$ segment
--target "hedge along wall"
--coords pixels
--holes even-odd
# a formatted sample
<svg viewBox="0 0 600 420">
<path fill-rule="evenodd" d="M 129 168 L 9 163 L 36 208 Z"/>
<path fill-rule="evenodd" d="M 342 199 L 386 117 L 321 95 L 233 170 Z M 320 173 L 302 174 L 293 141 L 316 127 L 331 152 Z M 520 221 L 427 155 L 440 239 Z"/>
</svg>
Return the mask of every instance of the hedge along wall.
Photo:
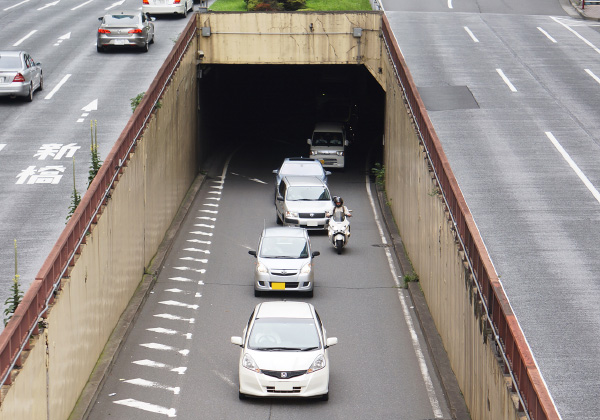
<svg viewBox="0 0 600 420">
<path fill-rule="evenodd" d="M 48 313 L 47 326 L 42 333 L 31 339 L 31 351 L 27 352 L 22 368 L 9 388 L 0 407 L 0 420 L 26 419 L 31 420 L 66 419 L 71 412 L 121 314 L 130 300 L 159 245 L 189 187 L 197 174 L 197 118 L 196 39 L 195 35 L 171 80 L 167 84 L 160 101 L 162 106 L 155 110 L 122 171 L 96 223 L 91 229 L 78 257 L 67 278 L 63 278 L 61 289 Z M 137 112 L 130 121 L 146 117 Z M 159 90 L 163 85 L 152 85 Z"/>
</svg>

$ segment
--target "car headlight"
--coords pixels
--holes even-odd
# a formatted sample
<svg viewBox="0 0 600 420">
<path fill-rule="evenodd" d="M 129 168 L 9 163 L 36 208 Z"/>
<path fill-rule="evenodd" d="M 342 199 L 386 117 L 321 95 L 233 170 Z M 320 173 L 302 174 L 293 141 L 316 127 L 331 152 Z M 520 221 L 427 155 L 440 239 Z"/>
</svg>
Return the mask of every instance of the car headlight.
<svg viewBox="0 0 600 420">
<path fill-rule="evenodd" d="M 335 153 L 339 156 L 344 156 L 344 151 L 338 151 Z"/>
<path fill-rule="evenodd" d="M 268 273 L 268 269 L 267 268 L 264 264 L 260 263 L 257 263 L 256 270 L 259 273 Z"/>
<path fill-rule="evenodd" d="M 318 154 L 318 151 L 314 150 L 311 150 L 310 153 L 311 156 L 314 155 Z"/>
<path fill-rule="evenodd" d="M 258 367 L 256 363 L 251 356 L 247 353 L 245 353 L 242 360 L 242 366 L 247 369 L 248 369 L 257 373 L 261 373 L 261 371 Z M 313 364 L 314 366 L 314 361 Z"/>
<path fill-rule="evenodd" d="M 298 218 L 299 216 L 298 217 L 298 212 L 296 212 L 286 211 L 286 217 L 291 218 Z"/>
<path fill-rule="evenodd" d="M 307 373 L 311 373 L 322 369 L 326 366 L 326 362 L 324 356 L 325 355 L 320 354 L 313 362 L 307 371 Z"/>
<path fill-rule="evenodd" d="M 310 273 L 312 268 L 310 263 L 303 266 L 300 273 L 303 274 L 308 274 Z"/>
</svg>

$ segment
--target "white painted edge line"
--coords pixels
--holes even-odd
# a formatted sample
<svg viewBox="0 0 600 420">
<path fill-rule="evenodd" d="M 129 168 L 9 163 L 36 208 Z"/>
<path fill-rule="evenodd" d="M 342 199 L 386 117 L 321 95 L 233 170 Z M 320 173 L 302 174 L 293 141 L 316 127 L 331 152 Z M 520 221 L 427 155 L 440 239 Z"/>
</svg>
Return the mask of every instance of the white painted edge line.
<svg viewBox="0 0 600 420">
<path fill-rule="evenodd" d="M 497 70 L 496 68 L 497 73 L 498 73 L 509 88 L 512 92 L 517 92 L 517 90 L 514 86 L 506 76 L 502 70 L 498 68 Z"/>
<path fill-rule="evenodd" d="M 94 0 L 89 0 L 73 8 L 70 9 L 73 11 L 88 4 L 92 2 Z"/>
<path fill-rule="evenodd" d="M 475 43 L 479 43 L 479 41 L 478 39 L 473 33 L 467 26 L 464 26 L 464 28 L 465 30 Z"/>
<path fill-rule="evenodd" d="M 449 9 L 453 9 L 452 0 L 448 0 L 448 7 Z"/>
<path fill-rule="evenodd" d="M 438 400 L 435 391 L 432 380 L 429 374 L 423 353 L 421 349 L 411 316 L 402 290 L 402 286 L 399 281 L 398 277 L 389 248 L 385 246 L 385 251 L 391 273 L 398 290 L 398 296 L 402 306 L 404 315 L 411 337 L 413 346 L 419 365 L 426 388 L 430 402 L 435 418 L 443 418 L 443 414 Z M 366 175 L 365 180 L 366 187 L 371 207 L 381 240 L 384 245 L 387 243 L 375 206 L 370 187 L 369 175 Z"/>
<path fill-rule="evenodd" d="M 31 0 L 25 0 L 21 2 L 13 5 L 2 10 L 5 11 L 6 11 L 19 6 Z"/>
<path fill-rule="evenodd" d="M 6 144 L 0 144 L 0 151 L 5 148 Z"/>
<path fill-rule="evenodd" d="M 555 137 L 551 132 L 544 132 L 548 138 L 574 171 L 580 179 L 592 194 L 596 200 L 600 203 L 600 194 L 587 177 L 580 169 L 567 152 L 563 148 Z"/>
<path fill-rule="evenodd" d="M 550 18 L 554 20 L 554 21 L 564 27 L 575 35 L 593 49 L 598 53 L 600 54 L 600 49 L 598 48 L 593 44 L 574 30 L 572 28 L 558 20 L 557 18 L 553 17 Z"/>
<path fill-rule="evenodd" d="M 586 73 L 592 77 L 596 82 L 600 84 L 600 78 L 594 74 L 591 70 L 587 69 L 584 69 Z"/>
<path fill-rule="evenodd" d="M 71 76 L 71 74 L 68 74 L 63 77 L 63 78 L 55 87 L 44 99 L 51 99 L 54 95 Z"/>
<path fill-rule="evenodd" d="M 19 46 L 20 44 L 30 37 L 35 33 L 37 32 L 37 30 L 33 30 L 30 32 L 14 44 L 13 43 L 13 47 Z M 7 10 L 6 8 L 5 10 Z"/>
<path fill-rule="evenodd" d="M 543 29 L 541 27 L 537 27 L 537 29 L 545 35 L 551 42 L 556 43 L 557 43 L 557 41 Z"/>
</svg>

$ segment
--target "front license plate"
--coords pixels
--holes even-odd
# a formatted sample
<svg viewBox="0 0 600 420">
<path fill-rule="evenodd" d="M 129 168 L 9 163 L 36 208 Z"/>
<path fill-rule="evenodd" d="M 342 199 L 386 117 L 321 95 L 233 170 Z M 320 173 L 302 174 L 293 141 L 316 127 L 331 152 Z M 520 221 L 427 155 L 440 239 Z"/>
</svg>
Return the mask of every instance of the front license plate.
<svg viewBox="0 0 600 420">
<path fill-rule="evenodd" d="M 285 290 L 285 283 L 277 283 L 273 282 L 275 283 L 271 283 L 271 286 L 273 290 Z"/>
<path fill-rule="evenodd" d="M 318 226 L 318 223 L 315 221 L 308 221 L 307 224 L 307 226 L 314 227 Z"/>
</svg>

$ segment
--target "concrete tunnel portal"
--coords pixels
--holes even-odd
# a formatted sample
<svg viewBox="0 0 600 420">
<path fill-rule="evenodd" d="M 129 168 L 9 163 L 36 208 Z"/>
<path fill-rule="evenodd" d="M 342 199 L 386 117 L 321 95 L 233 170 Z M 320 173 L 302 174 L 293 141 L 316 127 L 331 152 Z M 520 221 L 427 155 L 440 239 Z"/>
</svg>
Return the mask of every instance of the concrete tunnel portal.
<svg viewBox="0 0 600 420">
<path fill-rule="evenodd" d="M 378 83 L 363 65 L 261 65 L 227 64 L 203 65 L 198 66 L 199 88 L 199 108 L 198 112 L 199 138 L 210 138 L 209 150 L 230 149 L 232 145 L 253 144 L 263 153 L 278 152 L 277 156 L 308 156 L 308 146 L 306 141 L 310 136 L 315 123 L 321 121 L 343 121 L 352 133 L 347 159 L 347 166 L 364 170 L 364 157 L 368 152 L 371 157 L 370 168 L 374 162 L 382 162 L 385 93 Z"/>
</svg>

